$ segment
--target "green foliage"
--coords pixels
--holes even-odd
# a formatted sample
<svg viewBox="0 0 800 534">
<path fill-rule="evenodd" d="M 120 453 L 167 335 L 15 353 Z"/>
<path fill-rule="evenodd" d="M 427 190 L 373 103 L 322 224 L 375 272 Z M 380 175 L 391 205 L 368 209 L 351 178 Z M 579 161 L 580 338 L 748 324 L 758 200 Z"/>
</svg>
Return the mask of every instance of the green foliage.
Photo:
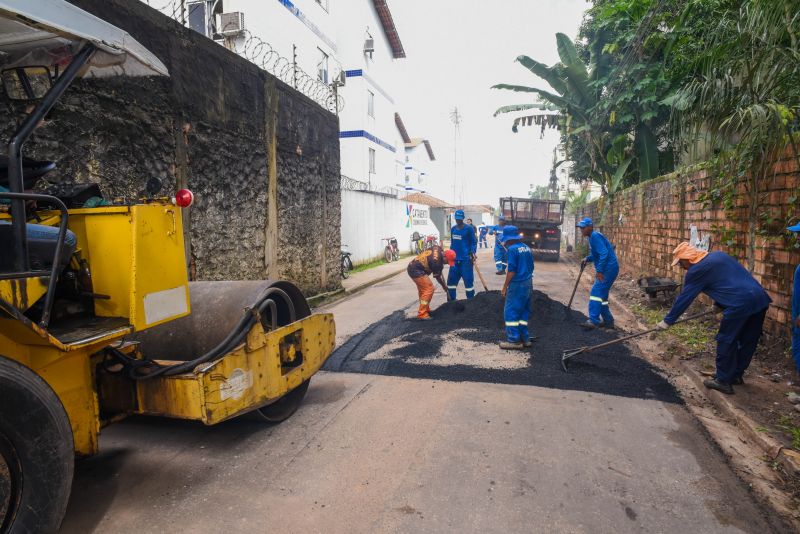
<svg viewBox="0 0 800 534">
<path fill-rule="evenodd" d="M 538 199 L 547 200 L 556 198 L 554 194 L 551 191 L 549 185 L 537 185 L 533 190 L 529 191 L 530 198 L 534 199 Z"/>
<path fill-rule="evenodd" d="M 575 214 L 579 210 L 586 206 L 590 193 L 589 189 L 580 192 L 572 191 L 568 192 L 566 200 L 567 212 L 571 214 Z"/>
</svg>

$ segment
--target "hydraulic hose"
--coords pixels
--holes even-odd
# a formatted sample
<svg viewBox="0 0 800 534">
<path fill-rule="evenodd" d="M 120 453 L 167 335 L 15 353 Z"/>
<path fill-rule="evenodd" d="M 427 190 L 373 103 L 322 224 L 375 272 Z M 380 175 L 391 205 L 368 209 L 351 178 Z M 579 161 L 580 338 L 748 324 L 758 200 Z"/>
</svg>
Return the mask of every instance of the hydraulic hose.
<svg viewBox="0 0 800 534">
<path fill-rule="evenodd" d="M 287 306 L 290 324 L 296 320 L 296 310 L 291 298 L 287 292 L 277 287 L 268 287 L 252 307 L 245 309 L 243 314 L 235 326 L 219 344 L 204 354 L 195 359 L 168 366 L 162 366 L 152 360 L 136 360 L 142 363 L 136 365 L 132 365 L 129 358 L 122 359 L 117 351 L 113 349 L 108 350 L 108 353 L 118 359 L 128 368 L 130 377 L 135 380 L 143 380 L 163 375 L 172 376 L 188 372 L 200 364 L 215 360 L 231 351 L 244 342 L 249 331 L 268 309 L 270 313 L 270 323 L 273 330 L 278 327 L 278 308 L 273 296 L 279 296 Z M 138 371 L 144 367 L 151 370 L 149 373 L 143 374 Z"/>
</svg>

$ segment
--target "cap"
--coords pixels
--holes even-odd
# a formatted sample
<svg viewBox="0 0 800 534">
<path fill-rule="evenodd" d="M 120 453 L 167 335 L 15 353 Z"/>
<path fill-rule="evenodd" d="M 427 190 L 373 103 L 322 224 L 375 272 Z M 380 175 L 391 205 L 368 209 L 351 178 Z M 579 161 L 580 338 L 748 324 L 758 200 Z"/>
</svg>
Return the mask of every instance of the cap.
<svg viewBox="0 0 800 534">
<path fill-rule="evenodd" d="M 454 215 L 454 219 L 459 220 L 464 220 L 465 216 L 465 214 L 463 210 L 459 209 L 455 211 Z"/>
<path fill-rule="evenodd" d="M 587 217 L 586 217 L 579 221 L 576 226 L 579 228 L 589 227 L 593 227 L 593 222 L 591 218 Z"/>
<path fill-rule="evenodd" d="M 456 258 L 456 253 L 453 249 L 449 249 L 444 252 L 444 257 L 449 266 L 454 266 Z"/>
<path fill-rule="evenodd" d="M 518 230 L 517 226 L 508 225 L 503 228 L 503 241 L 514 240 L 520 240 L 522 237 Z"/>
<path fill-rule="evenodd" d="M 501 221 L 505 221 L 506 219 L 506 218 L 503 214 L 499 215 L 498 220 Z"/>
</svg>

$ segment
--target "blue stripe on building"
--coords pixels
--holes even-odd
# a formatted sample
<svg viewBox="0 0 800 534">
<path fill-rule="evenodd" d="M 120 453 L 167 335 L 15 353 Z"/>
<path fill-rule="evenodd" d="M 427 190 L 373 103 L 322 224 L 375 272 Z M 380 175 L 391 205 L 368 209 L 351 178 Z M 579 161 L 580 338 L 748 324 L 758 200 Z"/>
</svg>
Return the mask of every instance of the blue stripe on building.
<svg viewBox="0 0 800 534">
<path fill-rule="evenodd" d="M 276 0 L 282 5 L 324 42 L 336 53 L 337 49 L 335 42 L 326 35 L 301 11 L 294 4 L 291 0 Z"/>
<path fill-rule="evenodd" d="M 392 152 L 396 152 L 396 148 L 391 144 L 384 141 L 364 130 L 352 130 L 348 131 L 340 131 L 340 139 L 349 138 L 354 138 L 363 137 L 384 148 Z"/>
</svg>

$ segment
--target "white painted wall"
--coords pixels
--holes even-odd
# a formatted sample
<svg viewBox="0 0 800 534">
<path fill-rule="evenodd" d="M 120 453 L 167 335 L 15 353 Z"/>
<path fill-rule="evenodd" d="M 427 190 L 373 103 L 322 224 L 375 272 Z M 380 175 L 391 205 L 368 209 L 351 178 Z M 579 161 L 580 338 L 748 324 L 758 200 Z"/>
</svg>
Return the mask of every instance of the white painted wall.
<svg viewBox="0 0 800 534">
<path fill-rule="evenodd" d="M 415 230 L 424 235 L 436 235 L 439 239 L 439 232 L 426 215 L 431 213 L 429 206 L 418 204 L 409 204 L 396 198 L 366 192 L 342 190 L 342 244 L 347 245 L 355 264 L 365 263 L 382 257 L 386 242 L 380 239 L 384 237 L 397 237 L 401 253 L 411 252 L 411 236 Z M 409 219 L 409 209 L 412 215 Z"/>
</svg>

